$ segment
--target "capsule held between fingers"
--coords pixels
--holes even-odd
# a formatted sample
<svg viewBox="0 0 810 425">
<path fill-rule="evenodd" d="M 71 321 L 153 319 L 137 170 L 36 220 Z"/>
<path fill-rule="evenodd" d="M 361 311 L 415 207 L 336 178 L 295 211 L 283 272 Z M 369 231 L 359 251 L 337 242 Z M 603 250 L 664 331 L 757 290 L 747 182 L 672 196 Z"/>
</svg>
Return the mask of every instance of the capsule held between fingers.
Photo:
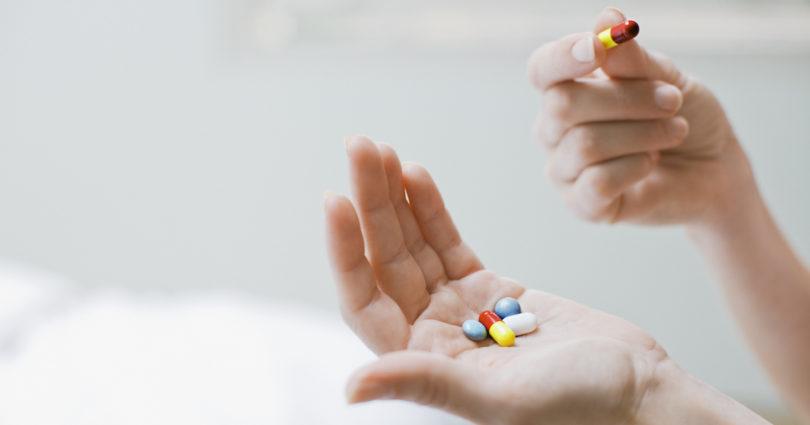
<svg viewBox="0 0 810 425">
<path fill-rule="evenodd" d="M 633 39 L 639 34 L 640 28 L 636 21 L 630 20 L 629 20 L 606 29 L 601 32 L 597 36 L 606 49 L 610 49 L 618 45 Z"/>
</svg>

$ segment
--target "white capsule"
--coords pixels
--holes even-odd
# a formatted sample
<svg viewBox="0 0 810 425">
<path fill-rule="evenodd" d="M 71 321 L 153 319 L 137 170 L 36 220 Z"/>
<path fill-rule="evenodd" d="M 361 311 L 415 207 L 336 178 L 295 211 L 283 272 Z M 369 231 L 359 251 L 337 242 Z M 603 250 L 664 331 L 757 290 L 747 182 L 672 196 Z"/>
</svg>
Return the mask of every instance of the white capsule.
<svg viewBox="0 0 810 425">
<path fill-rule="evenodd" d="M 535 330 L 538 326 L 536 314 L 528 312 L 525 312 L 509 316 L 502 319 L 503 322 L 518 336 L 527 334 Z"/>
</svg>

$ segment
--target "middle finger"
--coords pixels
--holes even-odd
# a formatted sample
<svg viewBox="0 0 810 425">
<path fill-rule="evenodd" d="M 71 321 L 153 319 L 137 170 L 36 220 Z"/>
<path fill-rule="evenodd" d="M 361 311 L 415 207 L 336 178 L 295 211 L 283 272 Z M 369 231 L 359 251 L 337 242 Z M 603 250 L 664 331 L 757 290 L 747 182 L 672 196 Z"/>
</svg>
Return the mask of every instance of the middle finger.
<svg viewBox="0 0 810 425">
<path fill-rule="evenodd" d="M 637 80 L 584 79 L 558 84 L 548 89 L 543 96 L 544 106 L 540 113 L 540 135 L 546 145 L 550 147 L 556 146 L 566 130 L 578 124 L 590 122 L 599 122 L 621 120 L 651 120 L 674 116 L 680 108 L 683 98 L 679 89 L 672 85 L 657 81 Z"/>
</svg>

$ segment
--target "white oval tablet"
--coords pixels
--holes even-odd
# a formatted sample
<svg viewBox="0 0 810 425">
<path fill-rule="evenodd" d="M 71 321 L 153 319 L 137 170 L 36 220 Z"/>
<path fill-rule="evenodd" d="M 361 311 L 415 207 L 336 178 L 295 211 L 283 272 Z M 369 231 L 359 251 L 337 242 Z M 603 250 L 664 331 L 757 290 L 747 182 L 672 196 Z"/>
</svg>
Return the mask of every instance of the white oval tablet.
<svg viewBox="0 0 810 425">
<path fill-rule="evenodd" d="M 503 322 L 514 332 L 516 336 L 527 334 L 533 331 L 538 327 L 536 314 L 528 312 L 524 312 L 518 314 L 509 316 L 502 319 Z"/>
</svg>

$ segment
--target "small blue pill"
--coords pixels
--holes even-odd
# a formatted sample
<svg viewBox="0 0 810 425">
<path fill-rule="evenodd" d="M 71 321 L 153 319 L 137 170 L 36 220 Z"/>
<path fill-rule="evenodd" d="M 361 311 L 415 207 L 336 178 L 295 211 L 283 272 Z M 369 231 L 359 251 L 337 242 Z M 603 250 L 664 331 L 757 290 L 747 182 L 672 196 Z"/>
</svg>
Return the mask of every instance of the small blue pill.
<svg viewBox="0 0 810 425">
<path fill-rule="evenodd" d="M 501 299 L 495 304 L 494 311 L 501 319 L 514 315 L 521 313 L 521 308 L 519 302 L 515 299 L 510 297 L 506 297 Z"/>
<path fill-rule="evenodd" d="M 467 320 L 463 322 L 462 327 L 465 336 L 471 340 L 476 341 L 481 341 L 487 338 L 487 331 L 483 324 L 482 324 L 476 320 Z"/>
</svg>

